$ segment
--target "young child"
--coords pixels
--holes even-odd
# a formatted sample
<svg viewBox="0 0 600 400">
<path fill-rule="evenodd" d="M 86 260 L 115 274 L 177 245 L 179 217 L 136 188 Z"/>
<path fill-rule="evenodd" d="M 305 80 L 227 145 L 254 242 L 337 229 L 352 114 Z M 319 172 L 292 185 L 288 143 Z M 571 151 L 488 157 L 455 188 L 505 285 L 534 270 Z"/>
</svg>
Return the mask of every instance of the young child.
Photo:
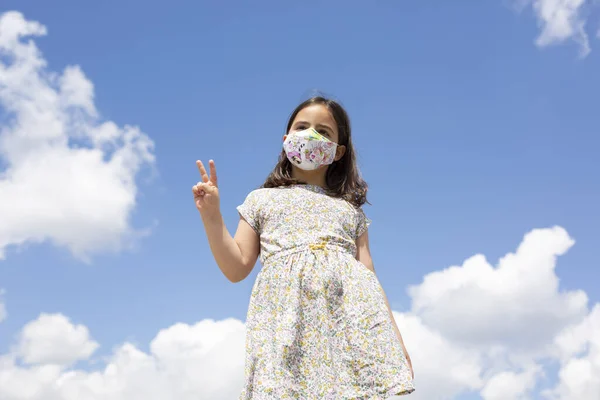
<svg viewBox="0 0 600 400">
<path fill-rule="evenodd" d="M 252 191 L 238 208 L 240 221 L 234 237 L 229 234 L 220 212 L 216 169 L 213 161 L 209 161 L 210 177 L 201 162 L 196 161 L 203 180 L 193 187 L 194 200 L 201 216 L 213 255 L 223 274 L 232 282 L 239 282 L 249 275 L 259 255 L 263 266 L 253 287 L 247 318 L 245 383 L 240 400 L 289 399 L 383 399 L 396 395 L 405 395 L 414 391 L 412 365 L 384 293 L 375 274 L 369 248 L 368 227 L 370 222 L 361 208 L 366 201 L 367 186 L 360 176 L 352 143 L 349 118 L 340 104 L 322 97 L 314 97 L 300 104 L 291 115 L 283 141 L 283 149 L 278 163 L 261 188 Z"/>
</svg>

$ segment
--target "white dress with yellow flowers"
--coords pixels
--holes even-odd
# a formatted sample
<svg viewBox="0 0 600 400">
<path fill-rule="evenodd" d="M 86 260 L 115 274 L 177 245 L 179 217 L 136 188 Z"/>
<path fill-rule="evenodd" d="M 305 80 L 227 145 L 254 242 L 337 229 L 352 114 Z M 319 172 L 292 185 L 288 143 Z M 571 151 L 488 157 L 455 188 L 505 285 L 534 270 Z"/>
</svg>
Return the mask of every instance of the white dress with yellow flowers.
<svg viewBox="0 0 600 400">
<path fill-rule="evenodd" d="M 293 185 L 280 188 L 261 188 L 250 193 L 238 211 L 260 237 L 262 268 L 253 287 L 247 318 L 245 381 L 240 400 L 293 399 L 380 399 L 411 393 L 414 389 L 410 371 L 390 318 L 380 285 L 374 273 L 356 259 L 356 239 L 366 231 L 370 222 L 362 210 L 341 199 L 329 197 L 321 187 L 310 185 Z"/>
</svg>

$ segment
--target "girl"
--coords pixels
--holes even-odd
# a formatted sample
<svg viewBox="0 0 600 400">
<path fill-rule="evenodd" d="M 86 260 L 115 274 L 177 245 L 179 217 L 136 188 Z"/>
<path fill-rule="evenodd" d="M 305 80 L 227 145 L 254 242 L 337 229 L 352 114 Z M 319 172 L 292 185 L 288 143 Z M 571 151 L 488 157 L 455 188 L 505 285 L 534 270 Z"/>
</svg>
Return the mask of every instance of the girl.
<svg viewBox="0 0 600 400">
<path fill-rule="evenodd" d="M 245 384 L 240 399 L 384 399 L 391 396 L 408 394 L 414 391 L 412 365 L 384 293 L 376 277 L 369 249 L 368 226 L 370 222 L 361 208 L 366 201 L 367 185 L 360 177 L 351 138 L 350 122 L 345 110 L 337 102 L 315 96 L 299 105 L 289 119 L 279 161 L 260 189 L 252 191 L 238 208 L 240 219 L 234 238 L 228 233 L 219 209 L 219 194 L 215 164 L 209 160 L 210 177 L 201 162 L 196 161 L 203 180 L 193 187 L 194 200 L 201 216 L 213 255 L 223 274 L 232 282 L 239 282 L 249 275 L 259 255 L 263 266 L 253 287 L 247 318 Z"/>
</svg>

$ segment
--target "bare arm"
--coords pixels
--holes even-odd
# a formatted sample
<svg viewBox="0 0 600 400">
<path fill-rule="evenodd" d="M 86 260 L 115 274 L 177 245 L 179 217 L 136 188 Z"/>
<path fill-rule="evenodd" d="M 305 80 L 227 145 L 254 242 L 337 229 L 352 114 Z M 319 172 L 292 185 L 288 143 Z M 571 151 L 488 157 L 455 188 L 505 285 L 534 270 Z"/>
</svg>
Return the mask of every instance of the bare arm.
<svg viewBox="0 0 600 400">
<path fill-rule="evenodd" d="M 368 231 L 360 236 L 356 241 L 357 251 L 356 258 L 370 270 L 375 273 L 373 261 L 370 253 Z M 411 370 L 412 376 L 414 379 L 414 373 L 411 360 L 406 348 L 401 334 L 395 320 L 386 295 L 382 287 L 381 288 L 392 323 L 396 333 L 396 335 L 400 342 L 405 356 Z"/>
<path fill-rule="evenodd" d="M 216 262 L 220 269 L 227 279 L 234 283 L 239 282 L 246 278 L 251 272 L 257 260 L 260 249 L 259 239 L 257 234 L 245 220 L 240 219 L 237 230 L 233 238 L 227 229 L 220 213 L 212 218 L 203 218 L 204 226 L 210 247 Z"/>
<path fill-rule="evenodd" d="M 256 262 L 260 250 L 258 235 L 245 220 L 240 219 L 235 237 L 231 236 L 225 225 L 220 209 L 220 200 L 216 170 L 214 161 L 209 160 L 210 177 L 201 161 L 196 162 L 202 180 L 193 186 L 192 190 L 196 206 L 201 216 L 212 253 L 222 273 L 232 282 L 239 282 L 246 278 L 252 270 Z"/>
</svg>

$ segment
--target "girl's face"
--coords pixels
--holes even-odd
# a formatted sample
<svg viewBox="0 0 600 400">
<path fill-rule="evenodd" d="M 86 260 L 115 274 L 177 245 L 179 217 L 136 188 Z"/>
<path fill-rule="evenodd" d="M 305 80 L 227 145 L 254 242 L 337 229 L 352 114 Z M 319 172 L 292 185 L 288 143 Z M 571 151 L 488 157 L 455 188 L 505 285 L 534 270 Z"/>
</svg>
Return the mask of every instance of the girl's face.
<svg viewBox="0 0 600 400">
<path fill-rule="evenodd" d="M 305 130 L 311 128 L 315 129 L 319 134 L 336 143 L 339 143 L 339 134 L 336 121 L 335 120 L 326 106 L 321 104 L 315 104 L 302 109 L 296 116 L 292 124 L 288 134 Z M 339 160 L 345 152 L 345 146 L 337 146 L 335 161 Z M 283 140 L 285 141 L 288 135 L 284 135 Z"/>
</svg>

